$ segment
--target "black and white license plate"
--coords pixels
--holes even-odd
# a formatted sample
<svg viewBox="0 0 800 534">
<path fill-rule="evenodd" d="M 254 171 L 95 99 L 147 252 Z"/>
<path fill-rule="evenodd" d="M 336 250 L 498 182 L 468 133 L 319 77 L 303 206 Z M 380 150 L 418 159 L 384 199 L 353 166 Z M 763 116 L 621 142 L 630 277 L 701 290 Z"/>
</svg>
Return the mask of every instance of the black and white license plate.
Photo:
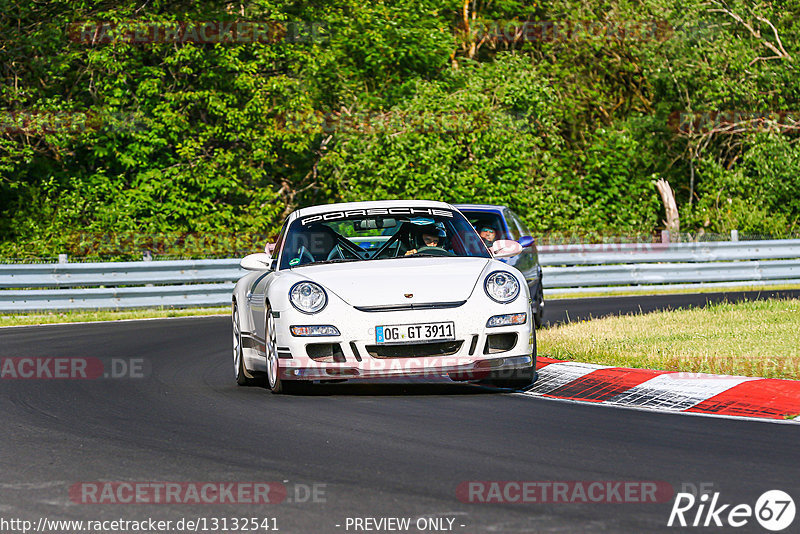
<svg viewBox="0 0 800 534">
<path fill-rule="evenodd" d="M 455 331 L 453 322 L 440 322 L 438 323 L 428 323 L 397 325 L 376 326 L 376 343 L 401 343 L 455 340 Z"/>
</svg>

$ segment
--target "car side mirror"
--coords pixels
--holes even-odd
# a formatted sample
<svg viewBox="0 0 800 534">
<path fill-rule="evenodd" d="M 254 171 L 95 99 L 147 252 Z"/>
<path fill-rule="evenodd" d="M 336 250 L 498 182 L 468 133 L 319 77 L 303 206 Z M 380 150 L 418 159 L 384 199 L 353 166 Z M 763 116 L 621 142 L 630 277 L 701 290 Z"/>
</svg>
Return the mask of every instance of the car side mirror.
<svg viewBox="0 0 800 534">
<path fill-rule="evenodd" d="M 523 249 L 522 245 L 519 242 L 511 240 L 495 240 L 491 247 L 490 251 L 495 258 L 506 258 L 515 256 L 521 253 Z"/>
<path fill-rule="evenodd" d="M 240 266 L 246 270 L 257 271 L 269 270 L 272 269 L 273 260 L 269 254 L 265 253 L 255 253 L 244 257 L 240 262 Z"/>
<path fill-rule="evenodd" d="M 535 244 L 535 240 L 533 237 L 529 236 L 522 236 L 518 241 L 518 242 L 522 247 L 523 248 L 527 248 Z"/>
</svg>

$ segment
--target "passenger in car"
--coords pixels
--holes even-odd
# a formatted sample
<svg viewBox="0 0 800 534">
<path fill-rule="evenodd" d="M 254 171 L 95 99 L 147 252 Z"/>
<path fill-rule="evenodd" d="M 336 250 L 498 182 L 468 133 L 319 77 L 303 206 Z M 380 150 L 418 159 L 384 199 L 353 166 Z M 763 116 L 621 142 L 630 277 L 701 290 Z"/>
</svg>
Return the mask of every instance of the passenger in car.
<svg viewBox="0 0 800 534">
<path fill-rule="evenodd" d="M 476 229 L 487 247 L 490 249 L 496 239 L 497 232 L 493 224 L 489 222 L 485 221 L 481 221 L 477 226 L 476 224 Z"/>
</svg>

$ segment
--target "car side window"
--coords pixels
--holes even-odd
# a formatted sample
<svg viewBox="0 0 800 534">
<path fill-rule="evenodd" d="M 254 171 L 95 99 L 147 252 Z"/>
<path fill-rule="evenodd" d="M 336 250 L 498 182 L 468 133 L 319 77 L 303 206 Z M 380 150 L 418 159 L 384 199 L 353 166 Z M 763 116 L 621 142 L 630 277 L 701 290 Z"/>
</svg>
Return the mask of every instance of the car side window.
<svg viewBox="0 0 800 534">
<path fill-rule="evenodd" d="M 514 215 L 510 210 L 506 209 L 504 212 L 504 216 L 506 220 L 510 234 L 509 238 L 513 240 L 519 240 L 521 236 L 519 226 Z"/>
<path fill-rule="evenodd" d="M 274 248 L 272 252 L 272 257 L 274 261 L 275 259 L 274 265 L 277 270 L 278 265 L 279 265 L 278 261 L 281 251 L 288 226 L 288 221 L 285 221 L 283 226 L 275 243 Z"/>
<path fill-rule="evenodd" d="M 515 226 L 517 226 L 518 230 L 520 234 L 520 237 L 525 236 L 531 236 L 530 231 L 523 221 L 517 214 L 512 211 L 508 210 L 508 214 L 514 222 Z"/>
<path fill-rule="evenodd" d="M 527 228 L 518 216 L 510 210 L 506 209 L 504 212 L 508 225 L 514 235 L 513 239 L 518 240 L 524 236 L 529 236 L 530 234 Z M 514 266 L 524 273 L 535 267 L 538 259 L 531 248 L 524 248 L 522 253 L 514 260 Z"/>
</svg>

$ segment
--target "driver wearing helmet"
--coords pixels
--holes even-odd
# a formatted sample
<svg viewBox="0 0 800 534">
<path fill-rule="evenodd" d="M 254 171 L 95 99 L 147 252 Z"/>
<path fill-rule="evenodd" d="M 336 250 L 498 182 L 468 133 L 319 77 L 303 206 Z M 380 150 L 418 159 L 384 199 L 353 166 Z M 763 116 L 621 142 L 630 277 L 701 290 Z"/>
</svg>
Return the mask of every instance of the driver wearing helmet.
<svg viewBox="0 0 800 534">
<path fill-rule="evenodd" d="M 419 244 L 418 248 L 409 250 L 405 254 L 406 256 L 418 253 L 432 248 L 441 249 L 442 247 L 442 243 L 446 235 L 445 231 L 434 224 L 430 224 L 423 227 L 420 233 L 420 239 L 418 239 Z"/>
</svg>

